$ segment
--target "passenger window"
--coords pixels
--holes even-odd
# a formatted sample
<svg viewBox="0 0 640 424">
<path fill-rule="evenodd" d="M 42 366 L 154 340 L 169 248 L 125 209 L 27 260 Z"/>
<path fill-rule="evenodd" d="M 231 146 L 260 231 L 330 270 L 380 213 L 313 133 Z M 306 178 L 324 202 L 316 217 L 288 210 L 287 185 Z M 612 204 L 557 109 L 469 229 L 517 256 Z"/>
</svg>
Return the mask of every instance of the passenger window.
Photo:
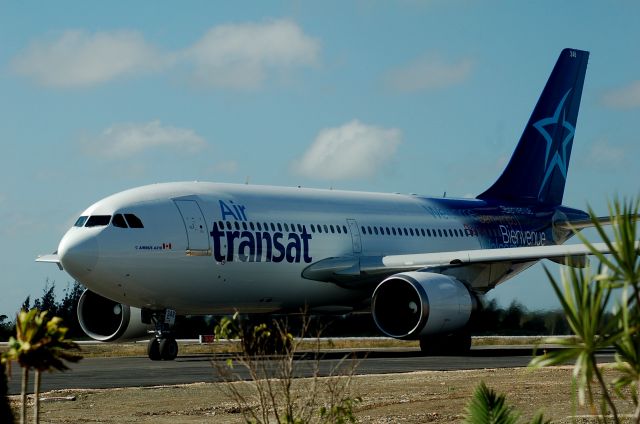
<svg viewBox="0 0 640 424">
<path fill-rule="evenodd" d="M 278 231 L 282 232 L 280 231 L 282 231 L 282 227 L 281 223 L 277 223 L 277 227 Z"/>
<path fill-rule="evenodd" d="M 113 218 L 112 223 L 114 227 L 123 228 L 128 228 L 127 224 L 122 214 L 115 214 Z"/>
<path fill-rule="evenodd" d="M 338 225 L 336 225 L 336 229 L 338 234 L 341 234 L 341 227 Z"/>
<path fill-rule="evenodd" d="M 254 223 L 252 222 L 250 222 L 249 225 L 252 231 L 256 230 L 255 229 Z"/>
<path fill-rule="evenodd" d="M 316 229 L 315 231 L 315 225 L 313 224 L 310 225 L 312 232 L 313 233 L 315 233 Z"/>
<path fill-rule="evenodd" d="M 321 225 L 319 225 L 317 226 L 318 232 L 318 233 L 322 233 L 322 229 Z"/>
<path fill-rule="evenodd" d="M 243 231 L 244 230 L 246 231 L 247 230 L 247 226 L 246 222 L 242 222 Z"/>
<path fill-rule="evenodd" d="M 367 232 L 364 226 L 361 226 L 361 230 L 362 234 L 367 234 Z"/>
<path fill-rule="evenodd" d="M 330 229 L 331 233 L 335 233 L 335 229 L 333 225 L 330 225 Z"/>
<path fill-rule="evenodd" d="M 262 227 L 260 222 L 257 222 L 256 225 L 257 225 L 257 229 L 260 231 L 262 231 Z"/>
<path fill-rule="evenodd" d="M 406 228 L 402 229 L 404 230 L 404 235 L 407 236 L 409 235 L 407 229 Z"/>
<path fill-rule="evenodd" d="M 74 225 L 76 227 L 82 227 L 85 223 L 86 222 L 88 217 L 86 216 L 80 216 L 77 220 Z"/>
<path fill-rule="evenodd" d="M 343 225 L 343 231 L 346 235 L 348 233 L 347 228 L 347 227 Z"/>
<path fill-rule="evenodd" d="M 297 226 L 298 228 L 298 230 L 301 234 L 303 231 L 303 226 L 300 224 L 298 224 Z"/>
<path fill-rule="evenodd" d="M 269 224 L 271 225 L 271 230 L 275 232 L 276 231 L 276 227 L 275 227 L 274 223 Z"/>
<path fill-rule="evenodd" d="M 374 230 L 375 235 L 378 235 L 378 228 L 374 226 L 373 228 Z"/>
<path fill-rule="evenodd" d="M 109 225 L 109 224 L 111 220 L 111 216 L 109 215 L 93 215 L 95 216 L 90 216 L 87 221 L 85 226 L 88 227 L 105 226 Z"/>
<path fill-rule="evenodd" d="M 287 223 L 284 224 L 285 231 L 289 232 L 287 231 L 289 231 L 289 227 Z"/>
<path fill-rule="evenodd" d="M 239 230 L 240 228 L 240 226 L 238 222 L 236 222 L 238 221 L 234 222 L 234 226 L 236 230 Z"/>
<path fill-rule="evenodd" d="M 327 233 L 329 232 L 328 227 L 325 223 L 324 225 L 324 232 Z"/>
<path fill-rule="evenodd" d="M 231 230 L 231 222 L 229 221 L 227 221 L 226 224 L 228 230 Z"/>
<path fill-rule="evenodd" d="M 395 227 L 392 227 L 391 230 L 392 230 L 392 234 L 395 236 L 396 235 L 396 231 Z"/>
</svg>

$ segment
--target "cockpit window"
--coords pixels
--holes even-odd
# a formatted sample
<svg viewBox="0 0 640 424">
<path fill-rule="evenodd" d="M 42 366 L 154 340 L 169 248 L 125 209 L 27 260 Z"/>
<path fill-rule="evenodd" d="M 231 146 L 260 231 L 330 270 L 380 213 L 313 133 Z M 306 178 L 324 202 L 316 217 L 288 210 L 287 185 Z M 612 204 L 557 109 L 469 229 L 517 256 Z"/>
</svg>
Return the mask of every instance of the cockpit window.
<svg viewBox="0 0 640 424">
<path fill-rule="evenodd" d="M 94 215 L 89 217 L 84 227 L 108 226 L 111 220 L 111 216 L 109 215 Z"/>
<path fill-rule="evenodd" d="M 112 221 L 113 226 L 121 228 L 128 228 L 127 224 L 123 215 L 121 214 L 115 214 Z"/>
<path fill-rule="evenodd" d="M 144 228 L 142 222 L 136 215 L 132 214 L 124 214 L 125 218 L 128 223 L 130 228 Z"/>
<path fill-rule="evenodd" d="M 88 217 L 86 216 L 80 216 L 77 220 L 74 225 L 76 227 L 80 227 L 84 226 L 85 222 L 86 222 Z"/>
</svg>

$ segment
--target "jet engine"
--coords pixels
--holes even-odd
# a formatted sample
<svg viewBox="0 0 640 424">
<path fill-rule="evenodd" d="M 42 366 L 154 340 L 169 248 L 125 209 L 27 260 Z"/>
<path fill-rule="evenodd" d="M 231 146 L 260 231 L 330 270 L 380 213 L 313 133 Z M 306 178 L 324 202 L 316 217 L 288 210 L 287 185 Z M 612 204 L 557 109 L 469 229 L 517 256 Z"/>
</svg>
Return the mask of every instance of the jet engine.
<svg viewBox="0 0 640 424">
<path fill-rule="evenodd" d="M 79 323 L 83 331 L 92 338 L 99 341 L 133 340 L 148 337 L 148 330 L 153 330 L 153 325 L 142 323 L 141 309 L 113 301 L 88 290 L 85 290 L 80 297 L 77 311 Z"/>
<path fill-rule="evenodd" d="M 469 321 L 471 314 L 476 308 L 477 300 L 463 283 L 451 277 L 434 273 L 417 271 L 395 274 L 381 282 L 374 291 L 371 306 L 373 319 L 380 330 L 388 336 L 401 339 L 419 339 L 425 336 L 449 333 L 463 328 Z"/>
</svg>

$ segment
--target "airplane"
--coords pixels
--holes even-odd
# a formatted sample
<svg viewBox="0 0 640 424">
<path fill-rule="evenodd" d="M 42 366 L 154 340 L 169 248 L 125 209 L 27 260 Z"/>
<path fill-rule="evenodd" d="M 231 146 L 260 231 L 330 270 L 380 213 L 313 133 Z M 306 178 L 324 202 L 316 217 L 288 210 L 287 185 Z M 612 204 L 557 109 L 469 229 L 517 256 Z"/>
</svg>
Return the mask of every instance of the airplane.
<svg viewBox="0 0 640 424">
<path fill-rule="evenodd" d="M 179 350 L 171 329 L 176 315 L 295 313 L 306 307 L 309 313 L 344 313 L 369 309 L 376 325 L 384 335 L 399 339 L 418 339 L 424 353 L 465 353 L 471 346 L 470 324 L 484 294 L 544 258 L 561 263 L 577 263 L 591 252 L 583 245 L 562 245 L 578 230 L 592 225 L 587 212 L 561 205 L 589 54 L 577 49 L 563 49 L 507 166 L 493 185 L 473 199 L 236 184 L 185 182 L 154 184 L 126 190 L 103 199 L 87 208 L 63 237 L 55 254 L 38 257 L 37 261 L 54 263 L 87 288 L 79 300 L 78 317 L 83 330 L 95 340 L 110 341 L 140 338 L 152 331 L 147 353 L 151 360 L 174 360 Z M 608 252 L 603 244 L 596 244 L 600 251 Z"/>
</svg>

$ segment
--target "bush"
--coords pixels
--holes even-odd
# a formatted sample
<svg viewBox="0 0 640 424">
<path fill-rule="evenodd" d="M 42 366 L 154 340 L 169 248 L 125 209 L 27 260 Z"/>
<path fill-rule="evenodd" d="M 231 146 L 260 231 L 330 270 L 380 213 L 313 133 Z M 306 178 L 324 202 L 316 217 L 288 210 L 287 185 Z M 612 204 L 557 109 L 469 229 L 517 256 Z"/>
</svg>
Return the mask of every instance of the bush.
<svg viewBox="0 0 640 424">
<path fill-rule="evenodd" d="M 234 403 L 246 423 L 266 424 L 271 422 L 292 424 L 321 423 L 355 423 L 354 406 L 361 400 L 350 395 L 350 383 L 357 367 L 356 360 L 347 363 L 347 356 L 324 377 L 320 377 L 320 345 L 319 334 L 316 338 L 316 345 L 312 352 L 300 352 L 299 348 L 304 335 L 308 334 L 309 319 L 303 319 L 299 338 L 294 338 L 289 330 L 287 320 L 273 320 L 269 324 L 263 323 L 255 325 L 242 322 L 237 313 L 231 318 L 222 318 L 215 328 L 215 334 L 218 339 L 240 338 L 242 351 L 224 360 L 217 359 L 212 362 L 224 382 L 223 390 Z M 308 360 L 303 363 L 310 366 L 311 378 L 294 378 L 300 372 L 295 363 L 304 359 Z M 249 381 L 242 379 L 234 369 L 239 366 L 249 373 Z"/>
</svg>

